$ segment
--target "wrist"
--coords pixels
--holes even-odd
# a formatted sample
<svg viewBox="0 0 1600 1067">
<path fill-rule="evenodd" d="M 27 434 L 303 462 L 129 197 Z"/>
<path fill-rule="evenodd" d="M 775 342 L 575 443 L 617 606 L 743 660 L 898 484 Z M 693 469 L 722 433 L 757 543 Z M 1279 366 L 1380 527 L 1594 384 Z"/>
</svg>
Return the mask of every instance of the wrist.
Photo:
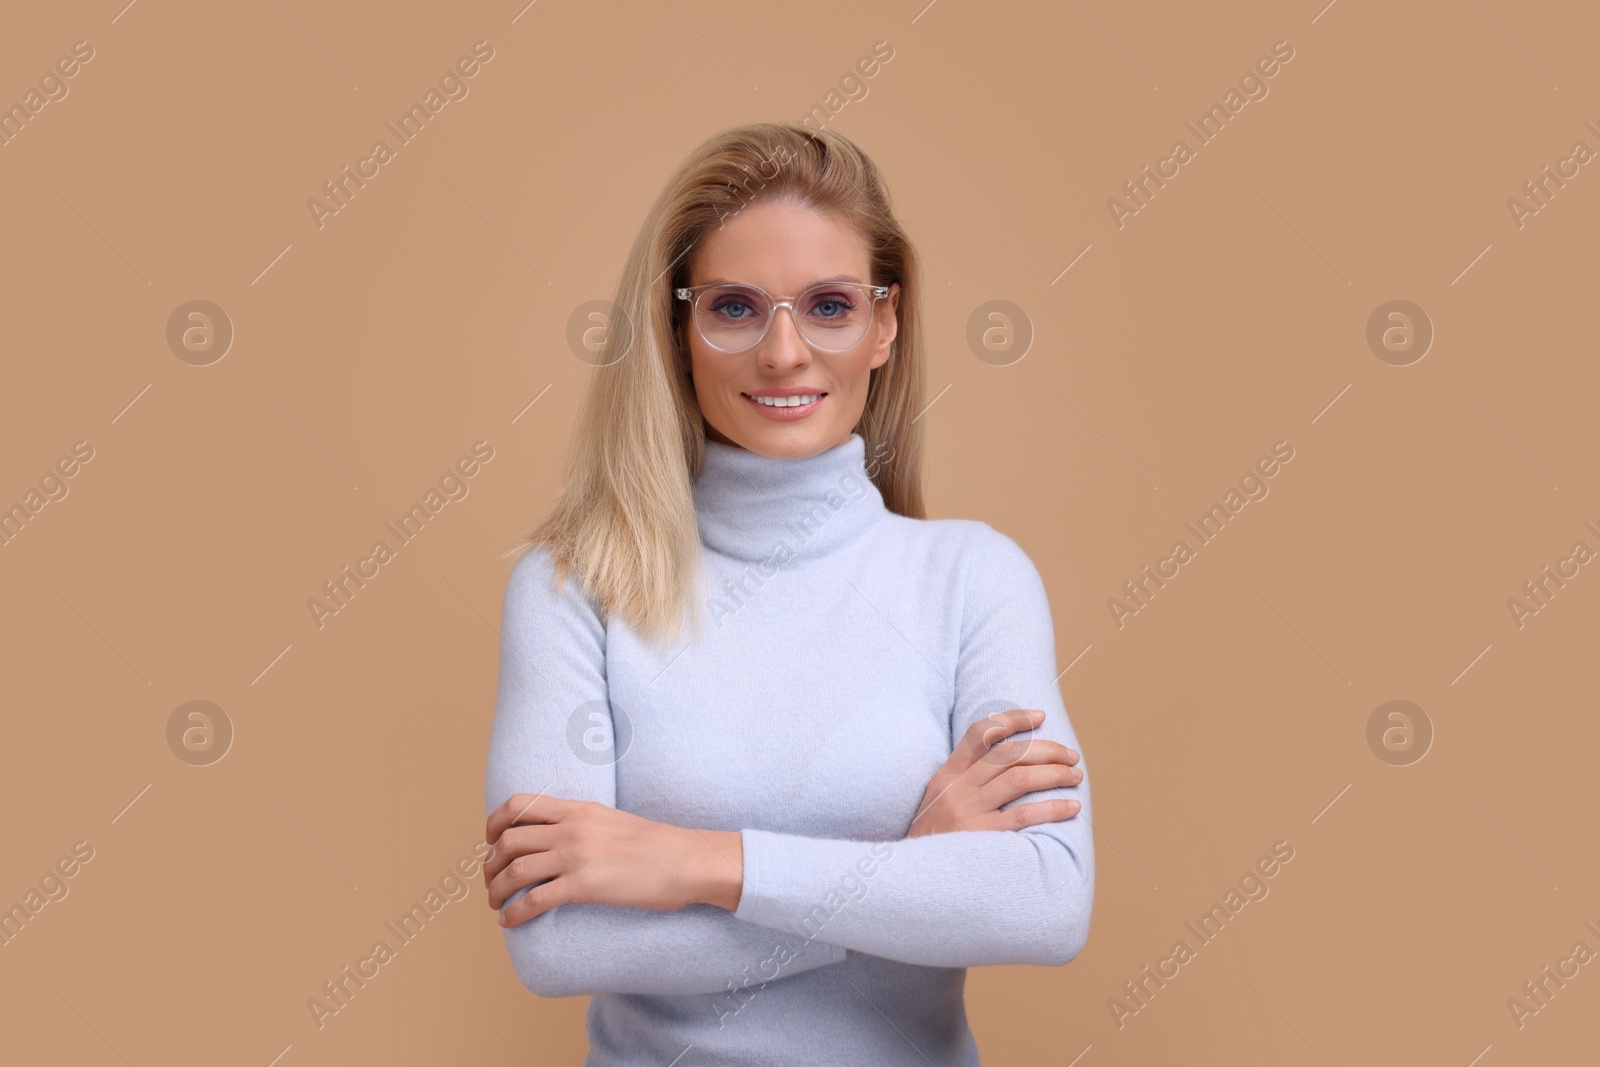
<svg viewBox="0 0 1600 1067">
<path fill-rule="evenodd" d="M 737 831 L 709 831 L 689 830 L 694 846 L 691 852 L 695 883 L 695 897 L 698 902 L 707 903 L 732 912 L 737 909 L 742 894 L 743 876 L 742 834 Z"/>
</svg>

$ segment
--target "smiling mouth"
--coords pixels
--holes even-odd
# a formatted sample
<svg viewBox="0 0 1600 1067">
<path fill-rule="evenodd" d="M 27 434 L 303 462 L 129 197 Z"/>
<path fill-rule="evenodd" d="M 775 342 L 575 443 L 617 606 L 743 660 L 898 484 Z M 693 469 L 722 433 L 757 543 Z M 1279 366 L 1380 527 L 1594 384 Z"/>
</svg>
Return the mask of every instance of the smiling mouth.
<svg viewBox="0 0 1600 1067">
<path fill-rule="evenodd" d="M 741 394 L 747 399 L 766 407 L 780 408 L 805 406 L 814 403 L 829 394 L 822 391 L 809 394 L 802 394 L 784 397 L 754 396 L 750 394 Z"/>
</svg>

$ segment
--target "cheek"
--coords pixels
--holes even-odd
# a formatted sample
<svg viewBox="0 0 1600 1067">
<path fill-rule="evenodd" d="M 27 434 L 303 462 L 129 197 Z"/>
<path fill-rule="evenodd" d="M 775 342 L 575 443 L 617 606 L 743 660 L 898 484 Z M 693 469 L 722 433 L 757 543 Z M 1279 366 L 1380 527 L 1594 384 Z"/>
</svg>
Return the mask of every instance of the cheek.
<svg viewBox="0 0 1600 1067">
<path fill-rule="evenodd" d="M 722 387 L 727 385 L 726 368 L 719 369 L 718 361 L 711 354 L 704 352 L 698 343 L 691 342 L 689 349 L 689 365 L 693 388 L 702 408 L 726 403 Z"/>
<path fill-rule="evenodd" d="M 859 351 L 852 354 L 847 362 L 840 365 L 838 373 L 841 383 L 846 385 L 854 392 L 865 392 L 870 379 L 870 375 L 876 361 L 876 346 L 868 342 Z"/>
<path fill-rule="evenodd" d="M 683 354 L 681 358 L 696 388 L 706 377 L 705 361 L 696 341 L 682 336 L 680 339 L 679 350 Z"/>
</svg>

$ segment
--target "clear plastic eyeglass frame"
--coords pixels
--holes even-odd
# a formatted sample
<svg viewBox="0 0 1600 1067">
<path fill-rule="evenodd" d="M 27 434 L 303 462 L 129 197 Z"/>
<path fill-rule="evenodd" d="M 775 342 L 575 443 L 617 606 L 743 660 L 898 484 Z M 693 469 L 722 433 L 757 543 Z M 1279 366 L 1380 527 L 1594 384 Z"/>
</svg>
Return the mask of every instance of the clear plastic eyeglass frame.
<svg viewBox="0 0 1600 1067">
<path fill-rule="evenodd" d="M 870 328 L 872 314 L 877 301 L 889 297 L 889 286 L 847 282 L 822 282 L 808 287 L 797 296 L 776 300 L 757 285 L 749 283 L 731 283 L 719 282 L 690 287 L 679 287 L 674 290 L 677 299 L 688 301 L 696 330 L 707 345 L 720 352 L 733 353 L 748 351 L 761 343 L 767 335 L 780 307 L 788 309 L 803 339 L 811 346 L 821 351 L 833 353 L 845 352 L 859 344 Z M 701 325 L 699 305 L 700 296 L 709 289 L 731 287 L 750 289 L 765 299 L 768 305 L 767 319 L 760 332 L 753 341 L 741 348 L 727 348 L 710 341 Z M 795 305 L 813 291 L 848 288 L 865 294 L 869 298 L 866 315 L 867 323 L 861 335 L 842 348 L 831 348 L 817 343 L 796 313 Z"/>
</svg>

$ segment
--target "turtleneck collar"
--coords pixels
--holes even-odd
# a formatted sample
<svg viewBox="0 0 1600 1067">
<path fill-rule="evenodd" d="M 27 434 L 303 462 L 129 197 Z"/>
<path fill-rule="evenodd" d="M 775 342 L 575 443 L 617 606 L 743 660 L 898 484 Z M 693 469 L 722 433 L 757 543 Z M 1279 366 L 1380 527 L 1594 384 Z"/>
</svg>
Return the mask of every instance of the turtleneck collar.
<svg viewBox="0 0 1600 1067">
<path fill-rule="evenodd" d="M 702 541 L 710 548 L 734 558 L 753 561 L 796 557 L 813 560 L 855 539 L 888 513 L 881 494 L 867 475 L 864 462 L 865 442 L 861 435 L 853 432 L 848 441 L 805 458 L 775 458 L 707 439 L 701 472 L 692 489 Z"/>
</svg>

